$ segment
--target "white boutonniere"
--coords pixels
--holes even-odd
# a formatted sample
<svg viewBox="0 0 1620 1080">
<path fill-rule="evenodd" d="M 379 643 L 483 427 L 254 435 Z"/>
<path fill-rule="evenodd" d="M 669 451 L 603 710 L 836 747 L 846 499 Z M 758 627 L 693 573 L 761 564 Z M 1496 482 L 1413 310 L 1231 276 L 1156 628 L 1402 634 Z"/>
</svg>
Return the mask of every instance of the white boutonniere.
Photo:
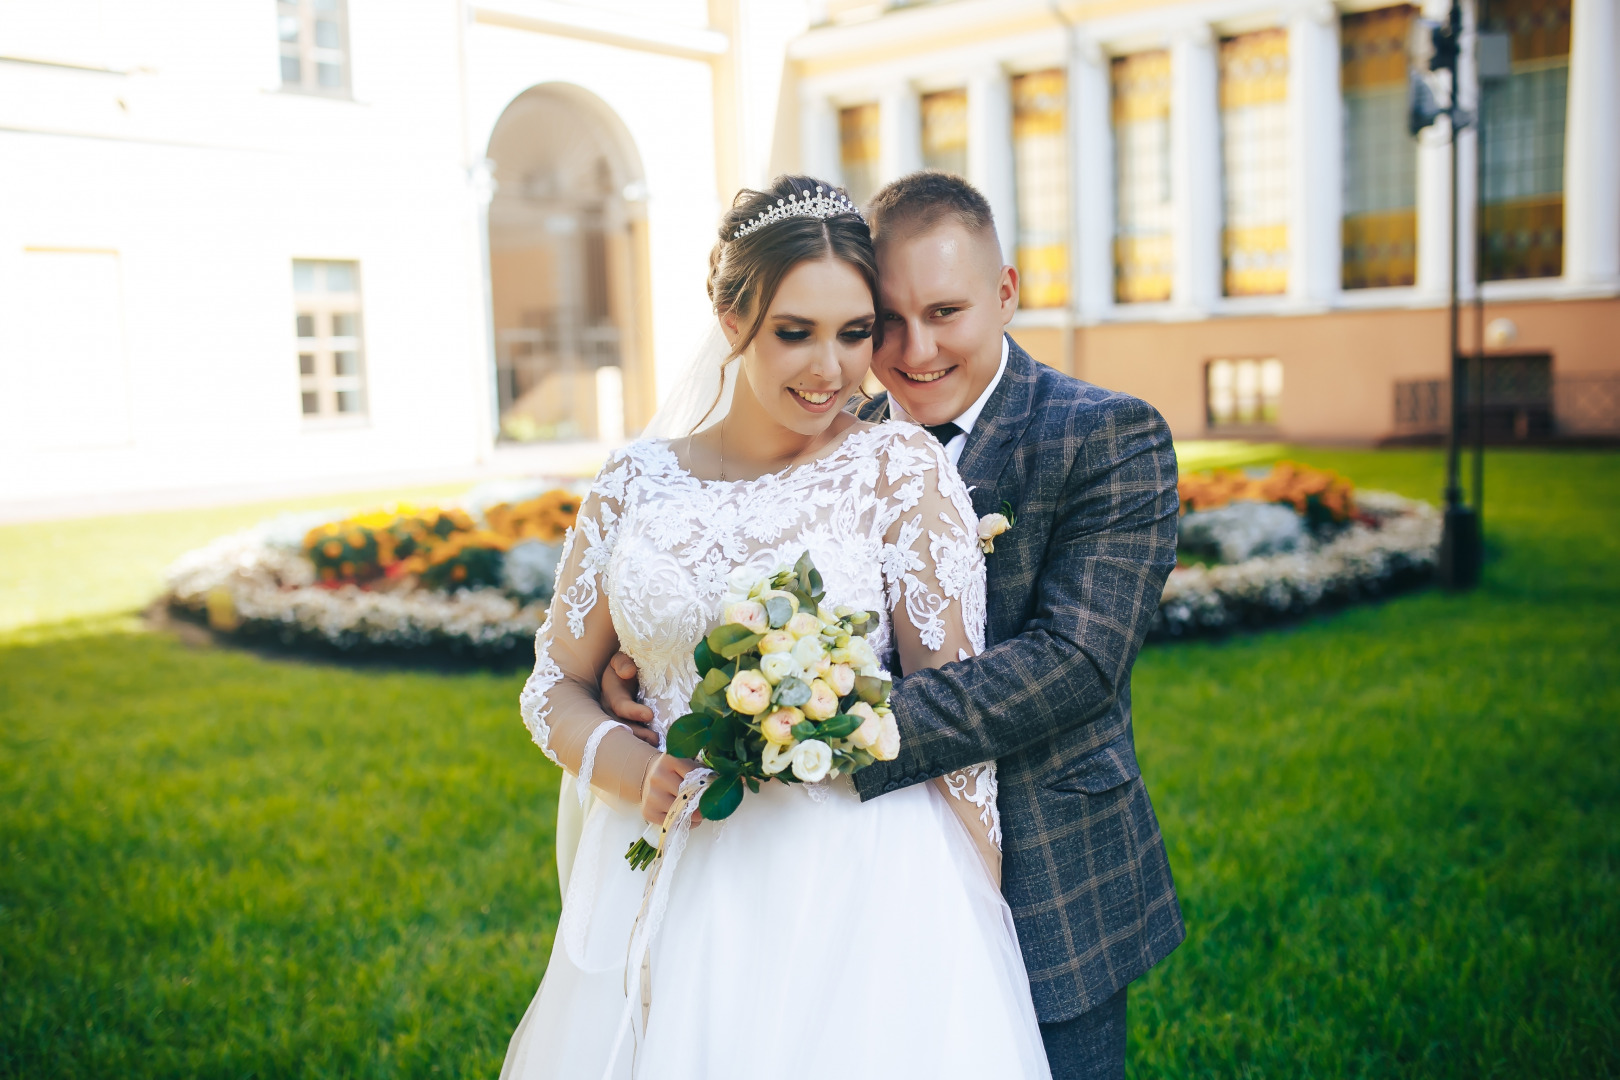
<svg viewBox="0 0 1620 1080">
<path fill-rule="evenodd" d="M 986 554 L 994 553 L 994 539 L 1011 529 L 1016 521 L 1016 516 L 1009 502 L 1003 500 L 1000 513 L 992 513 L 981 518 L 978 523 L 978 537 L 981 549 Z"/>
</svg>

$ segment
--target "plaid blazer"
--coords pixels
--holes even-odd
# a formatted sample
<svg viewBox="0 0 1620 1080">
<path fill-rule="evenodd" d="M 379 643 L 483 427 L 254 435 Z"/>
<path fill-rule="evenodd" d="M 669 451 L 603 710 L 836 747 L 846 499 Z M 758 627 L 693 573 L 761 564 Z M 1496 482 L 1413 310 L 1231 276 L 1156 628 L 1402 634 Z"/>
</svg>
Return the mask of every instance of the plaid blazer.
<svg viewBox="0 0 1620 1080">
<path fill-rule="evenodd" d="M 1105 1000 L 1172 951 L 1186 936 L 1157 820 L 1138 770 L 1132 733 L 1130 671 L 1175 560 L 1178 508 L 1177 467 L 1169 429 L 1157 411 L 1143 401 L 1081 382 L 1035 361 L 1012 342 L 1005 373 L 966 442 L 958 467 L 981 517 L 1010 503 L 1017 519 L 988 556 L 988 650 L 976 658 L 906 675 L 892 693 L 903 746 L 896 761 L 874 764 L 854 776 L 864 800 L 985 760 L 998 761 L 999 803 L 1004 840 L 1003 891 L 1013 914 L 1040 1022 L 1070 1020 Z M 863 420 L 887 419 L 887 394 L 859 407 Z"/>
</svg>

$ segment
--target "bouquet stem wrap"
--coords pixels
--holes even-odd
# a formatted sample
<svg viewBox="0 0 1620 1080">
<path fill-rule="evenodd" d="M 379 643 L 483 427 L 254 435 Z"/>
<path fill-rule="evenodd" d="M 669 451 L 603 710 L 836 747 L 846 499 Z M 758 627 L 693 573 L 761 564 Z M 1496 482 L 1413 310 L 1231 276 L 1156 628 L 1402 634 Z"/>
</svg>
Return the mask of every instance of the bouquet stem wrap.
<svg viewBox="0 0 1620 1080">
<path fill-rule="evenodd" d="M 710 768 L 698 767 L 685 776 L 661 828 L 658 854 L 648 872 L 643 901 L 631 934 L 625 969 L 625 1005 L 614 1037 L 612 1049 L 603 1073 L 603 1080 L 611 1080 L 626 1033 L 632 1027 L 639 998 L 641 1023 L 636 1028 L 637 1041 L 644 1035 L 651 1002 L 650 951 L 667 909 L 672 880 L 690 834 L 699 799 L 716 774 Z M 633 994 L 630 987 L 633 978 L 639 991 Z"/>
</svg>

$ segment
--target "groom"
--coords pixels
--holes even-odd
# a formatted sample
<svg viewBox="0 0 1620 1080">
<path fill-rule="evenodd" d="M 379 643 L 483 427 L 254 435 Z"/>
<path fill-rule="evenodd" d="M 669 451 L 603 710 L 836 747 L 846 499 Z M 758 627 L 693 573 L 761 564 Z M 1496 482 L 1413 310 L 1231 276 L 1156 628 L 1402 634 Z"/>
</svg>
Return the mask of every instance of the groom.
<svg viewBox="0 0 1620 1080">
<path fill-rule="evenodd" d="M 904 676 L 890 698 L 902 735 L 900 757 L 867 767 L 853 778 L 863 801 L 986 760 L 997 760 L 1004 853 L 1002 888 L 1012 911 L 1053 1076 L 1058 1080 L 1124 1077 L 1127 985 L 1178 946 L 1185 934 L 1160 831 L 1135 758 L 1130 705 L 1130 671 L 1176 557 L 1176 462 L 1167 425 L 1147 403 L 1076 380 L 1034 361 L 1003 332 L 1017 308 L 1018 270 L 1004 264 L 989 204 L 971 184 L 927 171 L 905 177 L 880 190 L 867 210 L 877 251 L 884 326 L 872 369 L 888 391 L 858 409 L 863 420 L 905 419 L 928 428 L 956 463 L 981 518 L 1010 505 L 1014 522 L 988 555 L 987 651 L 977 657 Z M 626 720 L 651 719 L 613 670 L 630 675 L 634 666 L 619 656 L 604 676 L 603 703 Z"/>
</svg>

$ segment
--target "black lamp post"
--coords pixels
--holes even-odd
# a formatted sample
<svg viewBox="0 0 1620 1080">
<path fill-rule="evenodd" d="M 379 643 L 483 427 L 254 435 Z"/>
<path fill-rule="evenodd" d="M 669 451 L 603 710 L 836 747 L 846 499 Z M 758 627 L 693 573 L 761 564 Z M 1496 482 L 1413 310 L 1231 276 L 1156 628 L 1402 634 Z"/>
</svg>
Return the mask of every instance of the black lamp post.
<svg viewBox="0 0 1620 1080">
<path fill-rule="evenodd" d="M 1444 115 L 1448 120 L 1450 209 L 1449 342 L 1450 411 L 1447 442 L 1447 473 L 1442 538 L 1439 556 L 1438 578 L 1446 589 L 1467 589 L 1479 584 L 1482 549 L 1478 508 L 1465 505 L 1460 479 L 1460 452 L 1468 386 L 1465 361 L 1460 348 L 1458 189 L 1458 132 L 1471 121 L 1460 105 L 1459 59 L 1461 50 L 1462 12 L 1459 0 L 1454 0 L 1445 24 L 1419 23 L 1428 40 L 1415 42 L 1420 53 L 1426 53 L 1428 71 L 1449 73 L 1446 105 L 1438 105 L 1421 71 L 1412 72 L 1409 129 L 1414 136 Z"/>
</svg>

